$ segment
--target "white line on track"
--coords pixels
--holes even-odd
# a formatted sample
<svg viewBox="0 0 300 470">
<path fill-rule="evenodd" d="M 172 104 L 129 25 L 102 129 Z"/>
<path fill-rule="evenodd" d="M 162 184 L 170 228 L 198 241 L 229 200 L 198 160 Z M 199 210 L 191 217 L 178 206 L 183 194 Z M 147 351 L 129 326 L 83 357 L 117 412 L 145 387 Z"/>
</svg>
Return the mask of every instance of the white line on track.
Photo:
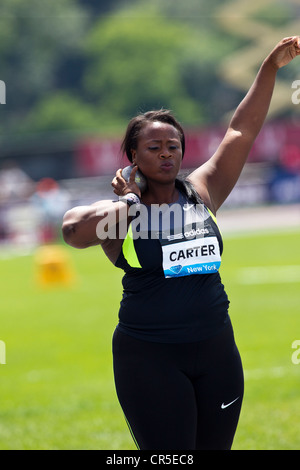
<svg viewBox="0 0 300 470">
<path fill-rule="evenodd" d="M 298 375 L 299 377 L 300 371 L 300 365 L 291 365 L 289 366 L 282 366 L 266 368 L 261 368 L 249 370 L 244 370 L 244 375 L 246 380 L 256 380 L 270 378 L 281 378 L 288 375 Z"/>
<path fill-rule="evenodd" d="M 267 266 L 245 267 L 238 270 L 237 277 L 237 282 L 241 284 L 247 284 L 251 285 L 255 284 L 294 283 L 300 283 L 300 265 L 282 265 L 280 266 Z"/>
</svg>

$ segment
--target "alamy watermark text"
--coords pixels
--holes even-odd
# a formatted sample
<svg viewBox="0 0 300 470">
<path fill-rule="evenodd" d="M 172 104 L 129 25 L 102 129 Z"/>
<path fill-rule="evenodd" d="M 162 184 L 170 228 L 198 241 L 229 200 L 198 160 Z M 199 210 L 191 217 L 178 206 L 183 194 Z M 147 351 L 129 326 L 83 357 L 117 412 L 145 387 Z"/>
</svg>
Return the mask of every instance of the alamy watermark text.
<svg viewBox="0 0 300 470">
<path fill-rule="evenodd" d="M 4 81 L 0 80 L 0 104 L 6 104 L 6 86 Z"/>
<path fill-rule="evenodd" d="M 292 363 L 296 365 L 299 364 L 300 364 L 300 340 L 295 340 L 292 344 L 292 348 L 295 349 L 295 350 L 292 355 Z"/>
<path fill-rule="evenodd" d="M 292 97 L 291 99 L 293 104 L 298 105 L 300 102 L 300 80 L 294 80 L 291 87 L 296 90 L 292 93 Z"/>
<path fill-rule="evenodd" d="M 5 342 L 0 340 L 0 364 L 6 364 L 6 347 Z"/>
</svg>

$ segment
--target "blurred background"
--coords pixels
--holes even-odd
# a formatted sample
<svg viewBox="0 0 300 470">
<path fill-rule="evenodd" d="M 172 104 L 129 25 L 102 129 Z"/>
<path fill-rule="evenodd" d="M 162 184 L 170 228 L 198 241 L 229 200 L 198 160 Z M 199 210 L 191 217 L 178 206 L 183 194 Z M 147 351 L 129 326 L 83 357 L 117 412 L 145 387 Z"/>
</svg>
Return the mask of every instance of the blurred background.
<svg viewBox="0 0 300 470">
<path fill-rule="evenodd" d="M 15 415 L 14 380 L 31 396 L 31 386 L 44 384 L 58 366 L 53 357 L 38 367 L 35 362 L 45 340 L 46 323 L 40 323 L 39 344 L 33 331 L 37 316 L 51 304 L 54 311 L 63 313 L 74 295 L 60 291 L 41 293 L 31 286 L 31 276 L 37 250 L 46 245 L 63 246 L 60 227 L 63 214 L 70 207 L 112 197 L 110 182 L 116 170 L 129 164 L 120 152 L 120 145 L 128 120 L 138 113 L 162 107 L 172 110 L 186 131 L 187 147 L 182 169 L 185 174 L 212 156 L 222 138 L 233 111 L 248 90 L 262 61 L 279 40 L 286 36 L 300 34 L 300 0 L 251 0 L 186 0 L 97 0 L 1 0 L 0 13 L 0 208 L 0 265 L 2 273 L 3 300 L 0 327 L 0 337 L 7 345 L 7 365 L 0 365 L 3 397 L 0 402 L 11 424 L 0 431 L 4 448 L 54 448 L 60 445 L 49 440 L 38 441 L 39 425 L 33 421 L 29 432 L 20 417 L 30 409 L 20 397 Z M 236 187 L 220 212 L 221 227 L 226 234 L 264 227 L 299 230 L 300 178 L 300 81 L 300 61 L 296 60 L 279 71 L 274 97 L 267 121 L 252 150 L 247 164 Z M 86 265 L 82 255 L 66 249 L 83 278 L 92 272 L 96 275 L 99 265 Z M 83 312 L 92 295 L 83 280 L 75 292 L 85 298 L 81 306 Z M 66 347 L 70 324 L 74 327 L 74 318 L 67 316 L 62 344 Z M 99 328 L 97 313 L 91 301 L 90 311 L 95 329 Z M 118 307 L 116 302 L 112 308 L 114 317 L 108 327 L 109 336 L 116 321 Z M 110 444 L 128 448 L 127 436 Z M 64 446 L 78 448 L 80 440 L 72 443 L 66 439 Z M 106 440 L 104 446 L 118 433 L 115 428 Z M 84 406 L 74 405 L 74 419 L 79 408 L 84 413 Z M 60 328 L 53 322 L 53 339 Z M 299 248 L 295 247 L 292 261 L 296 262 Z M 298 314 L 299 296 L 292 305 Z M 91 251 L 89 261 L 95 263 L 95 251 Z M 58 344 L 48 339 L 53 352 Z M 63 358 L 70 374 L 70 359 Z M 87 331 L 86 349 L 92 340 Z M 27 347 L 24 346 L 24 331 L 27 331 Z M 110 301 L 119 295 L 116 287 Z M 67 398 L 60 409 L 68 409 Z M 80 321 L 76 331 L 83 335 Z M 29 349 L 33 354 L 23 363 Z M 93 296 L 98 288 L 93 279 Z M 102 299 L 94 298 L 98 309 Z M 111 369 L 110 356 L 104 362 Z M 25 328 L 16 333 L 16 324 Z M 300 327 L 297 316 L 293 328 Z M 21 255 L 24 264 L 16 264 Z M 111 408 L 118 410 L 116 400 Z M 101 257 L 102 266 L 109 268 Z M 55 254 L 61 260 L 65 254 Z M 82 365 L 82 372 L 86 367 L 86 359 Z M 106 411 L 111 417 L 109 405 Z M 58 303 L 53 306 L 54 296 Z"/>
<path fill-rule="evenodd" d="M 54 0 L 50 2 L 11 0 L 2 0 L 1 5 L 0 78 L 5 84 L 5 104 L 0 105 L 1 128 L 0 133 L 0 235 L 2 243 L 34 244 L 54 236 L 49 226 L 57 220 L 59 225 L 65 209 L 72 205 L 94 201 L 111 195 L 110 183 L 115 170 L 127 164 L 120 154 L 119 145 L 128 120 L 138 112 L 164 107 L 173 111 L 187 132 L 187 150 L 182 169 L 189 171 L 210 157 L 219 143 L 232 112 L 247 91 L 264 57 L 283 36 L 296 33 L 299 28 L 300 1 L 255 1 L 246 5 L 244 1 L 190 0 L 186 4 L 179 1 L 132 1 Z M 225 204 L 231 207 L 281 203 L 295 203 L 300 201 L 300 161 L 299 134 L 300 96 L 292 85 L 300 77 L 298 61 L 293 62 L 279 73 L 276 91 L 267 122 L 254 147 L 240 182 Z"/>
</svg>

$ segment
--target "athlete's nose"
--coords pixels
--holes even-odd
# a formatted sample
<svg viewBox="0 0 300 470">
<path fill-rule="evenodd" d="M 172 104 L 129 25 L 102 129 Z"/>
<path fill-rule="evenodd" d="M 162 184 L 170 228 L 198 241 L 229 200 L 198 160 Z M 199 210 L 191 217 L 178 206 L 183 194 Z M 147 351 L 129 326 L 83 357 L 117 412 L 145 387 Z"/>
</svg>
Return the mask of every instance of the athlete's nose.
<svg viewBox="0 0 300 470">
<path fill-rule="evenodd" d="M 160 158 L 165 159 L 171 157 L 171 154 L 168 149 L 163 149 L 161 153 L 160 154 Z"/>
</svg>

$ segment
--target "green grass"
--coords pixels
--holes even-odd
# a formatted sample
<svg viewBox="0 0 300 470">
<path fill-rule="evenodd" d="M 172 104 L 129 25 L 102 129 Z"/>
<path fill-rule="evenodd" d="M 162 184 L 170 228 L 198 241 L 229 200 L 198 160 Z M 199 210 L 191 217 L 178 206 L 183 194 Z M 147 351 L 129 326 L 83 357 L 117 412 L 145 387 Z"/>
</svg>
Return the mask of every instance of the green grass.
<svg viewBox="0 0 300 470">
<path fill-rule="evenodd" d="M 233 449 L 255 449 L 260 450 L 299 449 L 300 396 L 299 392 L 300 378 L 300 366 L 292 363 L 291 356 L 294 351 L 291 347 L 293 341 L 300 338 L 300 267 L 299 232 L 256 235 L 247 238 L 226 239 L 223 260 L 222 277 L 231 301 L 230 312 L 234 328 L 236 340 L 241 354 L 245 372 L 245 396 L 239 425 Z M 244 267 L 263 267 L 266 275 L 262 283 L 259 275 L 256 283 L 254 277 L 251 283 L 245 283 Z M 290 268 L 282 269 L 282 276 L 278 275 L 276 266 L 297 266 L 297 276 L 288 283 L 287 272 Z"/>
<path fill-rule="evenodd" d="M 122 272 L 111 265 L 98 247 L 80 251 L 65 247 L 79 278 L 73 287 L 40 288 L 35 278 L 36 263 L 33 255 L 0 260 L 0 280 L 2 288 L 0 322 L 0 339 L 6 343 L 6 365 L 0 364 L 0 449 L 135 449 L 115 393 L 112 369 L 111 339 L 116 324 L 121 291 Z M 300 365 L 292 364 L 292 342 L 300 337 L 299 281 L 280 283 L 270 270 L 270 279 L 246 284 L 243 268 L 300 265 L 299 232 L 225 239 L 225 247 L 221 274 L 231 301 L 230 312 L 245 371 L 245 398 L 233 449 L 299 449 L 300 393 Z"/>
</svg>

